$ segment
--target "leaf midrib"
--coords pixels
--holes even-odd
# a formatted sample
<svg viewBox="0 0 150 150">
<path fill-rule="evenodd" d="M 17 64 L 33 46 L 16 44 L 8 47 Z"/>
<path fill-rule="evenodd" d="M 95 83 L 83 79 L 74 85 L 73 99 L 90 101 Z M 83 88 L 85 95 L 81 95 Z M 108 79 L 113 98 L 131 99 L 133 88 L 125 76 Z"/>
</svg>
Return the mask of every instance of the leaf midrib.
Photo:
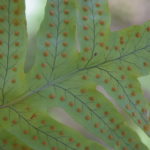
<svg viewBox="0 0 150 150">
<path fill-rule="evenodd" d="M 57 83 L 63 82 L 70 77 L 71 79 L 71 77 L 76 75 L 77 73 L 87 70 L 93 69 L 97 69 L 97 67 L 101 67 L 101 66 L 106 64 L 109 63 L 124 59 L 124 58 L 134 54 L 141 51 L 146 49 L 146 48 L 150 47 L 150 45 L 146 45 L 145 47 L 135 50 L 131 51 L 131 52 L 121 56 L 108 60 L 102 62 L 98 64 L 87 67 L 80 68 L 74 71 L 73 71 L 70 73 L 59 78 L 54 80 L 55 81 L 51 81 L 44 85 L 39 88 L 36 89 L 31 92 L 26 93 L 24 96 L 20 97 L 17 99 L 5 105 L 1 105 L 0 108 L 1 109 L 17 104 L 23 101 L 27 98 L 35 94 L 40 91 L 42 91 L 47 88 L 48 88 L 53 85 Z"/>
</svg>

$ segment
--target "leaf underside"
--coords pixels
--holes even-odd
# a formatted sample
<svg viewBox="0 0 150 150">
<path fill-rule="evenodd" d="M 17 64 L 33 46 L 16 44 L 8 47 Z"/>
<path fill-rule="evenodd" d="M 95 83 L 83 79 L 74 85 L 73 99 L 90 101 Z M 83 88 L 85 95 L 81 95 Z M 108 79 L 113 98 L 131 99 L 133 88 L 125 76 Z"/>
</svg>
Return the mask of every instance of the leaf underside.
<svg viewBox="0 0 150 150">
<path fill-rule="evenodd" d="M 150 134 L 150 115 L 149 117 L 150 103 L 144 98 L 138 78 L 149 73 L 150 53 L 150 21 L 140 26 L 134 26 L 115 32 L 110 31 L 110 15 L 107 0 L 47 0 L 47 4 L 45 10 L 45 16 L 35 40 L 36 55 L 36 59 L 34 64 L 29 72 L 24 73 L 24 65 L 27 47 L 26 19 L 25 18 L 25 5 L 23 0 L 1 0 L 0 3 L 0 149 L 5 150 L 74 150 L 78 149 L 85 150 L 105 150 L 107 145 L 115 150 L 148 150 L 148 147 L 142 143 L 140 138 L 135 131 L 131 128 L 129 120 L 138 126 L 149 136 Z M 73 129 L 60 123 L 49 115 L 49 110 L 56 107 L 63 108 L 72 118 L 105 143 L 105 145 L 101 145 L 88 139 Z M 118 110 L 108 97 L 110 97 L 122 109 L 123 113 Z M 97 89 L 98 84 L 104 89 L 106 94 L 102 91 Z M 27 61 L 30 61 L 27 57 Z"/>
</svg>

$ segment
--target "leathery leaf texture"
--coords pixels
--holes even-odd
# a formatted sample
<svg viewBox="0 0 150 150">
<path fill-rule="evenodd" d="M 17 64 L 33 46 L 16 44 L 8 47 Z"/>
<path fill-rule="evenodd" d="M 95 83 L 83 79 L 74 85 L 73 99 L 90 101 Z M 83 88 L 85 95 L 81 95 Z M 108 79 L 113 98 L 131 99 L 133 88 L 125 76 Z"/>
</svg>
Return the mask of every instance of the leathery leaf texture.
<svg viewBox="0 0 150 150">
<path fill-rule="evenodd" d="M 45 15 L 35 39 L 35 62 L 29 72 L 24 71 L 26 52 L 28 48 L 25 13 L 25 4 L 24 0 L 0 0 L 0 150 L 105 150 L 109 147 L 115 150 L 148 150 L 148 146 L 144 145 L 135 130 L 131 127 L 130 122 L 132 122 L 142 129 L 148 137 L 150 134 L 150 115 L 149 117 L 150 103 L 143 95 L 138 78 L 139 77 L 149 74 L 150 62 L 150 21 L 138 26 L 134 26 L 118 31 L 112 32 L 110 29 L 110 15 L 107 0 L 47 0 L 45 11 Z M 74 129 L 57 121 L 49 114 L 50 110 L 57 107 L 61 108 L 89 132 L 104 142 L 100 144 L 89 139 Z M 32 61 L 27 57 L 27 62 Z M 122 109 L 121 113 L 118 108 Z"/>
</svg>

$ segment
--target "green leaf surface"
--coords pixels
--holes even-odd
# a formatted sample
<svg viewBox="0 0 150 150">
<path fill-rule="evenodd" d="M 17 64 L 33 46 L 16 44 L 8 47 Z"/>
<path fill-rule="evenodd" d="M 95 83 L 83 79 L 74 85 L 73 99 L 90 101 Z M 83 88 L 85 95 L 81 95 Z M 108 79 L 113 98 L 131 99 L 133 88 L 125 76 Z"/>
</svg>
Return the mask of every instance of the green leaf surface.
<svg viewBox="0 0 150 150">
<path fill-rule="evenodd" d="M 57 122 L 49 116 L 47 115 L 46 111 L 40 111 L 35 109 L 30 106 L 30 104 L 26 104 L 22 107 L 23 106 L 16 108 L 10 108 L 0 113 L 2 113 L 1 117 L 4 122 L 7 122 L 7 125 L 5 124 L 4 128 L 10 133 L 23 141 L 26 145 L 30 145 L 31 149 L 41 150 L 41 149 L 45 150 L 52 149 L 66 149 L 75 150 L 76 148 L 81 149 L 93 149 L 94 146 L 94 149 L 99 150 L 97 149 L 105 150 L 104 148 L 95 143 L 85 139 L 80 134 L 65 126 Z M 7 117 L 10 113 L 11 113 L 11 117 Z M 3 116 L 3 114 L 7 115 L 7 116 Z"/>
<path fill-rule="evenodd" d="M 47 0 L 44 19 L 34 42 L 35 53 L 36 58 L 35 62 L 31 69 L 25 75 L 23 70 L 24 54 L 26 47 L 26 35 L 24 14 L 23 10 L 24 6 L 22 0 L 10 0 L 0 2 L 6 4 L 6 8 L 2 5 L 0 11 L 5 12 L 1 15 L 8 14 L 6 24 L 1 23 L 0 27 L 5 27 L 0 34 L 7 34 L 1 38 L 8 44 L 1 43 L 0 56 L 1 67 L 6 66 L 0 73 L 5 77 L 1 79 L 2 85 L 0 113 L 1 121 L 0 125 L 1 131 L 19 140 L 30 148 L 37 150 L 74 150 L 78 149 L 87 150 L 103 150 L 107 145 L 116 150 L 148 150 L 147 146 L 143 144 L 139 136 L 132 128 L 129 121 L 130 120 L 140 127 L 149 137 L 150 133 L 150 118 L 149 114 L 150 106 L 149 102 L 143 95 L 138 77 L 149 74 L 150 52 L 149 48 L 150 28 L 150 23 L 148 22 L 140 26 L 134 26 L 115 32 L 110 32 L 110 15 L 107 0 Z M 103 146 L 90 140 L 89 140 L 73 129 L 56 121 L 50 116 L 49 110 L 59 106 L 65 111 L 77 122 L 94 135 L 102 140 L 106 145 Z M 16 74 L 12 73 L 9 65 L 14 63 L 14 57 L 10 57 L 10 52 L 14 56 L 19 56 L 15 62 Z M 16 12 L 19 13 L 17 27 L 12 28 L 11 19 L 15 18 Z M 14 76 L 18 78 L 10 84 L 9 81 Z M 22 33 L 21 37 L 12 34 L 12 32 Z M 115 106 L 108 97 L 112 98 L 116 105 Z M 19 45 L 10 45 L 20 41 Z M 7 58 L 3 53 L 4 48 L 7 55 Z M 96 86 L 101 86 L 100 91 Z M 118 111 L 118 106 L 123 112 Z M 27 58 L 27 62 L 32 61 Z M 15 12 L 14 14 L 9 12 Z"/>
<path fill-rule="evenodd" d="M 34 150 L 29 146 L 28 146 L 20 140 L 16 138 L 12 133 L 11 135 L 9 131 L 8 133 L 7 131 L 3 129 L 2 131 L 1 129 L 0 135 L 1 133 L 0 142 L 0 149 L 3 150 Z"/>
<path fill-rule="evenodd" d="M 25 52 L 26 46 L 27 37 L 26 30 L 26 24 L 25 15 L 24 8 L 25 10 L 24 1 L 20 0 L 1 0 L 0 3 L 0 105 L 4 105 L 4 104 L 9 102 L 11 96 L 11 99 L 17 99 L 15 98 L 19 96 L 24 93 L 25 85 L 27 83 L 22 84 L 24 77 L 25 76 L 23 72 L 24 60 L 24 55 L 21 55 Z M 24 89 L 20 89 L 19 86 L 24 86 Z"/>
</svg>

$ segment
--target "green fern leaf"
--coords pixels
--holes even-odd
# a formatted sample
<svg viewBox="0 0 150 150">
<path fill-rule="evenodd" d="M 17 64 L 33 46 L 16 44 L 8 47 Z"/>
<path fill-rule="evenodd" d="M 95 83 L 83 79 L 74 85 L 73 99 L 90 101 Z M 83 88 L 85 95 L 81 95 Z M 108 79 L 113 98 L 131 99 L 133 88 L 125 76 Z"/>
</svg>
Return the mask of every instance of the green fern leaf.
<svg viewBox="0 0 150 150">
<path fill-rule="evenodd" d="M 11 99 L 15 99 L 19 96 L 23 94 L 25 90 L 25 83 L 24 81 L 24 85 L 22 84 L 24 80 L 25 76 L 23 70 L 24 61 L 24 57 L 26 46 L 27 37 L 26 30 L 26 25 L 24 7 L 24 1 L 16 0 L 1 0 L 0 5 L 0 94 L 0 105 L 3 105 L 9 101 L 11 96 Z M 24 86 L 24 90 L 23 88 L 21 89 L 19 88 L 20 86 Z"/>
<path fill-rule="evenodd" d="M 1 13 L 0 24 L 0 48 L 1 84 L 1 99 L 0 114 L 1 122 L 0 127 L 2 134 L 0 137 L 1 141 L 0 146 L 1 149 L 14 149 L 10 146 L 16 141 L 20 144 L 25 145 L 26 149 L 45 150 L 51 149 L 52 150 L 74 150 L 78 149 L 85 150 L 100 150 L 107 149 L 107 145 L 116 150 L 148 150 L 147 146 L 143 144 L 140 138 L 136 132 L 130 125 L 129 120 L 138 126 L 149 136 L 150 134 L 150 115 L 149 117 L 150 103 L 144 97 L 137 77 L 143 76 L 149 73 L 150 53 L 149 47 L 150 27 L 150 23 L 148 22 L 140 26 L 134 26 L 115 32 L 110 32 L 110 15 L 107 0 L 47 0 L 45 11 L 45 16 L 35 40 L 36 56 L 35 62 L 31 69 L 25 74 L 23 69 L 24 59 L 24 53 L 26 49 L 26 28 L 24 16 L 24 2 L 21 0 L 8 0 L 0 2 Z M 91 133 L 102 140 L 106 144 L 102 145 L 90 140 L 89 140 L 73 129 L 60 123 L 50 116 L 49 110 L 56 107 L 64 109 L 73 119 L 84 127 Z M 124 113 L 118 111 L 117 107 L 121 108 Z M 8 140 L 8 136 L 12 137 L 9 142 L 4 142 Z M 114 101 L 116 105 L 113 104 L 110 98 Z M 27 62 L 31 61 L 27 58 Z"/>
<path fill-rule="evenodd" d="M 8 133 L 7 131 L 3 129 L 0 133 L 1 133 L 0 142 L 0 148 L 1 150 L 16 149 L 22 149 L 26 150 L 24 149 L 33 150 L 30 146 L 28 146 L 20 140 L 16 138 L 15 137 L 12 133 L 11 135 L 9 131 Z"/>
</svg>

